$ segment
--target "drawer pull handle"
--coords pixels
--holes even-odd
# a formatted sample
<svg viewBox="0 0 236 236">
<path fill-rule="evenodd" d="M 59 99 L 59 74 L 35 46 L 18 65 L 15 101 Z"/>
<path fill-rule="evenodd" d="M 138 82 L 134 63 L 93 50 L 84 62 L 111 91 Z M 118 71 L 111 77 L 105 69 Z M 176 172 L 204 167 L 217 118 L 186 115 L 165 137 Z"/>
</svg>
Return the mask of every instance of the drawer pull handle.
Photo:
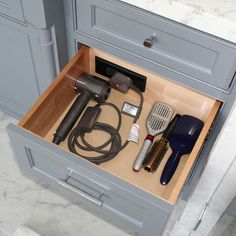
<svg viewBox="0 0 236 236">
<path fill-rule="evenodd" d="M 154 34 L 154 35 L 150 37 L 145 39 L 143 43 L 144 47 L 151 48 L 153 45 L 156 38 L 156 34 Z"/>
<path fill-rule="evenodd" d="M 77 188 L 71 185 L 64 181 L 57 181 L 58 184 L 63 187 L 67 189 L 84 198 L 97 205 L 101 207 L 103 205 L 103 201 L 100 200 L 92 196 Z"/>
</svg>

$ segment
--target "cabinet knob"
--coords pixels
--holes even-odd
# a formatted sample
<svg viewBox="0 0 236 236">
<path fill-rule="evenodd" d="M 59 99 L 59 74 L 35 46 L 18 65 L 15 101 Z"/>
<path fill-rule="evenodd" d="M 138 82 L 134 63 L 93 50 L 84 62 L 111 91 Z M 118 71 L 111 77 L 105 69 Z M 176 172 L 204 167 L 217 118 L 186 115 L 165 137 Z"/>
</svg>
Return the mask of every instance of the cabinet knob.
<svg viewBox="0 0 236 236">
<path fill-rule="evenodd" d="M 156 37 L 155 33 L 154 35 L 150 37 L 145 39 L 143 43 L 144 46 L 148 48 L 151 48 L 152 47 L 154 42 L 156 38 Z"/>
</svg>

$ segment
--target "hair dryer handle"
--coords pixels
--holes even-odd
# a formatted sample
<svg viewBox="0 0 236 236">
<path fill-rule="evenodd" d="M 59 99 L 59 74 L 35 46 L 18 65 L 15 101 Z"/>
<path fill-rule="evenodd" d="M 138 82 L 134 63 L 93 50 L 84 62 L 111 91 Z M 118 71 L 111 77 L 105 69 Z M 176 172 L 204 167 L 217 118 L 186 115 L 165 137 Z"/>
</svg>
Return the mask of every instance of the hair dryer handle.
<svg viewBox="0 0 236 236">
<path fill-rule="evenodd" d="M 171 179 L 175 172 L 180 161 L 182 154 L 178 151 L 173 151 L 173 152 L 169 158 L 165 166 L 161 176 L 160 183 L 163 185 L 167 185 Z"/>
<path fill-rule="evenodd" d="M 71 130 L 81 114 L 88 103 L 90 99 L 90 94 L 85 91 L 78 96 L 74 102 L 64 118 L 57 129 L 55 135 L 54 133 L 53 143 L 57 144 L 57 145 L 66 138 L 70 131 Z"/>
</svg>

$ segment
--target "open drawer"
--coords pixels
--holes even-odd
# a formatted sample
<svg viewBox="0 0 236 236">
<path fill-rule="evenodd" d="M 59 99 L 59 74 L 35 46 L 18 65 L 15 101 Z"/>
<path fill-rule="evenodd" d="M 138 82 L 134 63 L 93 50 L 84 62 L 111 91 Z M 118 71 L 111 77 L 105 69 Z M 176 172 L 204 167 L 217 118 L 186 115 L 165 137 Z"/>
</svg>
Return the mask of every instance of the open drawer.
<svg viewBox="0 0 236 236">
<path fill-rule="evenodd" d="M 58 189 L 71 199 L 76 199 L 76 195 L 95 205 L 100 210 L 118 218 L 123 222 L 133 226 L 136 232 L 144 232 L 148 235 L 159 235 L 162 231 L 170 213 L 180 194 L 186 179 L 194 165 L 195 161 L 220 107 L 221 102 L 178 85 L 149 71 L 128 63 L 98 50 L 82 46 L 77 54 L 63 70 L 57 78 L 20 122 L 17 126 L 9 125 L 8 132 L 17 158 L 22 168 L 30 174 L 41 178 L 48 182 L 54 189 Z M 84 71 L 98 76 L 102 78 L 107 79 L 95 72 L 95 56 L 99 57 L 136 72 L 147 77 L 147 83 L 144 95 L 144 104 L 142 113 L 138 121 L 140 126 L 141 134 L 139 145 L 131 143 L 112 160 L 102 164 L 96 165 L 85 160 L 80 157 L 69 152 L 67 146 L 67 140 L 57 146 L 52 143 L 53 134 L 76 96 L 73 86 L 74 81 L 68 78 L 68 74 L 75 77 Z M 154 174 L 142 170 L 137 173 L 132 170 L 132 166 L 147 133 L 145 125 L 147 116 L 154 102 L 164 102 L 169 104 L 174 108 L 176 113 L 193 115 L 204 121 L 204 126 L 191 154 L 183 156 L 175 174 L 168 185 L 162 186 L 159 180 L 165 164 L 171 152 L 170 147 L 158 169 Z M 112 90 L 108 100 L 121 108 L 125 100 L 133 104 L 139 104 L 139 98 L 132 90 L 125 94 Z M 122 127 L 120 131 L 123 141 L 127 138 L 132 122 L 132 117 L 123 115 Z M 104 109 L 98 120 L 114 125 L 117 121 L 114 114 L 108 110 Z M 108 137 L 99 132 L 89 137 L 94 145 Z M 158 217 L 158 223 L 153 224 L 154 217 Z"/>
</svg>

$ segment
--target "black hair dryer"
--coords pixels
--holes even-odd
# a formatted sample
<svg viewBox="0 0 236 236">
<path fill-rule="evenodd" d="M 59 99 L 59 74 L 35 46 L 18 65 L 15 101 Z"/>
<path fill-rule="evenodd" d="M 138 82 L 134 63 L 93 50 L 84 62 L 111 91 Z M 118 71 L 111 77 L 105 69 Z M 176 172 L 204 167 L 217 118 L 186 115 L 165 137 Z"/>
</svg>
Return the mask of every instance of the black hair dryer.
<svg viewBox="0 0 236 236">
<path fill-rule="evenodd" d="M 94 99 L 98 102 L 105 102 L 109 95 L 111 90 L 109 82 L 108 82 L 97 77 L 84 72 L 83 72 L 76 81 L 75 87 L 76 91 L 80 93 L 76 100 L 74 102 L 64 118 L 57 129 L 54 135 L 53 142 L 54 143 L 58 145 L 66 138 L 76 122 L 88 103 L 90 99 Z"/>
</svg>

